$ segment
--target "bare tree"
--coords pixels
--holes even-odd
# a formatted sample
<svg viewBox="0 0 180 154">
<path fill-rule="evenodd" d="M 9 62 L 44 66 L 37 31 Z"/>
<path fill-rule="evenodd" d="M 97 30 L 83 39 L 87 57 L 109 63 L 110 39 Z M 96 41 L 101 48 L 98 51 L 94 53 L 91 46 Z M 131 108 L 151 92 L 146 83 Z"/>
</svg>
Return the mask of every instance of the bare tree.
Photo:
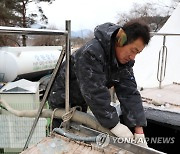
<svg viewBox="0 0 180 154">
<path fill-rule="evenodd" d="M 37 36 L 34 40 L 33 38 L 32 45 L 35 46 L 53 46 L 62 45 L 62 47 L 65 43 L 65 37 L 63 36 L 54 36 L 46 35 L 48 36 L 44 35 L 46 36 Z"/>
<path fill-rule="evenodd" d="M 158 3 L 155 5 L 162 6 L 167 9 L 171 12 L 175 9 L 176 9 L 176 8 L 180 2 L 180 0 L 171 0 L 171 4 L 169 5 L 167 5 L 161 2 L 159 5 Z"/>
<path fill-rule="evenodd" d="M 41 7 L 39 4 L 42 2 L 46 2 L 51 3 L 55 0 L 1 0 L 0 3 L 0 25 L 3 26 L 11 26 L 22 27 L 26 28 L 31 27 L 31 25 L 38 22 L 46 24 L 48 23 L 48 20 L 46 16 L 45 16 Z M 10 45 L 15 43 L 17 46 L 17 44 L 19 45 L 21 44 L 17 42 L 17 39 L 14 40 L 15 37 L 1 36 L 0 41 L 0 45 Z M 35 3 L 36 8 L 34 12 L 32 13 L 27 14 L 28 5 L 31 3 Z M 22 45 L 25 46 L 26 46 L 26 40 L 27 36 L 23 35 L 22 38 Z"/>
<path fill-rule="evenodd" d="M 78 48 L 80 47 L 89 41 L 94 37 L 94 35 L 92 31 L 91 31 L 85 36 L 87 37 L 75 37 L 71 39 L 72 45 L 73 47 Z"/>
<path fill-rule="evenodd" d="M 149 3 L 141 4 L 135 3 L 134 2 L 133 7 L 128 13 L 123 13 L 119 14 L 119 17 L 118 24 L 122 26 L 122 25 L 130 20 L 134 19 L 142 21 L 148 24 L 151 30 L 153 31 L 157 31 L 162 27 L 169 17 L 169 10 L 163 11 L 163 15 L 161 15 L 158 7 L 156 7 L 154 3 Z"/>
<path fill-rule="evenodd" d="M 31 40 L 33 41 L 30 41 L 30 45 L 37 46 L 60 46 L 58 45 L 63 46 L 65 45 L 65 37 L 61 35 L 57 36 L 58 35 L 45 35 L 41 36 L 34 36 Z M 47 29 L 55 30 L 59 30 L 54 26 L 52 26 Z"/>
<path fill-rule="evenodd" d="M 94 38 L 94 34 L 91 30 L 85 38 L 84 37 L 85 42 L 87 42 Z"/>
<path fill-rule="evenodd" d="M 44 14 L 43 10 L 42 10 L 41 6 L 38 5 L 38 3 L 42 2 L 46 2 L 53 3 L 51 2 L 55 0 L 38 0 L 34 1 L 37 7 L 38 12 L 36 12 L 36 11 L 30 14 L 27 14 L 27 8 L 29 4 L 33 2 L 32 0 L 19 0 L 15 3 L 18 4 L 19 2 L 19 12 L 21 19 L 21 21 L 19 21 L 19 26 L 22 27 L 26 28 L 31 26 L 32 24 L 36 23 L 36 19 L 37 21 L 38 17 L 40 17 L 40 21 L 46 24 L 48 23 L 48 19 L 47 18 Z M 23 35 L 22 36 L 22 42 L 23 46 L 26 46 L 26 42 L 27 36 Z"/>
</svg>

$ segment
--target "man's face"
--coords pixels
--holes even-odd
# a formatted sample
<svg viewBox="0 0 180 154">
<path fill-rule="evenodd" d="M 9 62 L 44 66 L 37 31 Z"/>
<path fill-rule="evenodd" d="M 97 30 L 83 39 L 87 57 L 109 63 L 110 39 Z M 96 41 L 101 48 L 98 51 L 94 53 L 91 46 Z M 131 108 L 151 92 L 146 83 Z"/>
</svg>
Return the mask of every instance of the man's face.
<svg viewBox="0 0 180 154">
<path fill-rule="evenodd" d="M 122 64 L 124 64 L 130 61 L 130 60 L 134 60 L 136 55 L 141 52 L 144 48 L 145 46 L 142 39 L 140 38 L 137 39 L 133 42 L 122 47 L 115 46 L 116 57 L 118 61 Z"/>
</svg>

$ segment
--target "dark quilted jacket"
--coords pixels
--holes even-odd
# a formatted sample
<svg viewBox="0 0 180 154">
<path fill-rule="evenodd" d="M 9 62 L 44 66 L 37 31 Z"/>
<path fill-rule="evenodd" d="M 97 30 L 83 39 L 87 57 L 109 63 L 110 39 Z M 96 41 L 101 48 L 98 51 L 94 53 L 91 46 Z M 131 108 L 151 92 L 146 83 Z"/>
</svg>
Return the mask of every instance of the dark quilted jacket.
<svg viewBox="0 0 180 154">
<path fill-rule="evenodd" d="M 107 128 L 112 128 L 119 122 L 119 118 L 115 108 L 110 105 L 111 98 L 110 97 L 109 88 L 114 86 L 116 94 L 121 104 L 121 109 L 123 114 L 123 118 L 126 125 L 130 127 L 139 126 L 146 126 L 146 120 L 143 108 L 142 103 L 141 97 L 138 91 L 132 68 L 134 64 L 134 61 L 131 61 L 126 64 L 121 64 L 117 61 L 115 57 L 114 44 L 114 37 L 117 31 L 120 27 L 114 24 L 110 23 L 106 23 L 96 27 L 94 33 L 95 37 L 90 41 L 75 52 L 73 54 L 71 57 L 70 74 L 70 101 L 71 107 L 77 105 L 82 107 L 85 112 L 87 104 L 101 125 Z M 52 109 L 65 107 L 65 62 L 59 70 L 58 74 L 52 87 L 49 96 L 48 101 Z"/>
</svg>

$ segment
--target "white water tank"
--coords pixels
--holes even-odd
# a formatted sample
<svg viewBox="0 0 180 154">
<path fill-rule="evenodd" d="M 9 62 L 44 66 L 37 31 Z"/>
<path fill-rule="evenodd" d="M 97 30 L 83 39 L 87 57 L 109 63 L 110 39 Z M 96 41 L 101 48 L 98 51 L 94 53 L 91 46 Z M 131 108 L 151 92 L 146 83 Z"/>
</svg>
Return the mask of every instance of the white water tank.
<svg viewBox="0 0 180 154">
<path fill-rule="evenodd" d="M 60 54 L 62 50 L 62 46 L 35 46 L 31 47 L 1 47 L 0 50 L 0 81 L 5 82 L 9 82 L 14 80 L 18 77 L 21 76 L 22 79 L 23 77 L 24 76 L 33 76 L 39 73 L 39 72 L 43 72 L 54 69 Z"/>
</svg>

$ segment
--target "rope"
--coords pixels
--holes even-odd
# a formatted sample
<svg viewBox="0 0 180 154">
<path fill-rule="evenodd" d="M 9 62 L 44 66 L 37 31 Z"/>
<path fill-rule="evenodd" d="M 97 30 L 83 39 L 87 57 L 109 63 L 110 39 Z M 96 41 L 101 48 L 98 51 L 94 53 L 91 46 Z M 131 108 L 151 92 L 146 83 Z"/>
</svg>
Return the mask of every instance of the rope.
<svg viewBox="0 0 180 154">
<path fill-rule="evenodd" d="M 79 108 L 80 111 L 83 109 L 79 106 L 75 106 L 77 107 L 72 107 L 69 112 L 65 113 L 62 117 L 63 122 L 61 124 L 59 127 L 63 126 L 63 124 L 70 120 L 73 116 L 77 108 Z M 52 124 L 54 117 L 54 115 L 56 111 L 58 108 L 55 108 L 53 111 L 52 115 L 51 116 L 50 130 L 50 134 L 52 131 Z"/>
<path fill-rule="evenodd" d="M 50 134 L 52 131 L 52 124 L 54 117 L 54 115 L 56 111 L 58 108 L 55 108 L 52 113 L 51 117 L 50 130 Z"/>
<path fill-rule="evenodd" d="M 63 122 L 65 123 L 71 119 L 73 117 L 74 113 L 75 112 L 77 107 L 72 107 L 74 108 L 71 108 L 69 112 L 65 113 L 62 117 Z"/>
</svg>

